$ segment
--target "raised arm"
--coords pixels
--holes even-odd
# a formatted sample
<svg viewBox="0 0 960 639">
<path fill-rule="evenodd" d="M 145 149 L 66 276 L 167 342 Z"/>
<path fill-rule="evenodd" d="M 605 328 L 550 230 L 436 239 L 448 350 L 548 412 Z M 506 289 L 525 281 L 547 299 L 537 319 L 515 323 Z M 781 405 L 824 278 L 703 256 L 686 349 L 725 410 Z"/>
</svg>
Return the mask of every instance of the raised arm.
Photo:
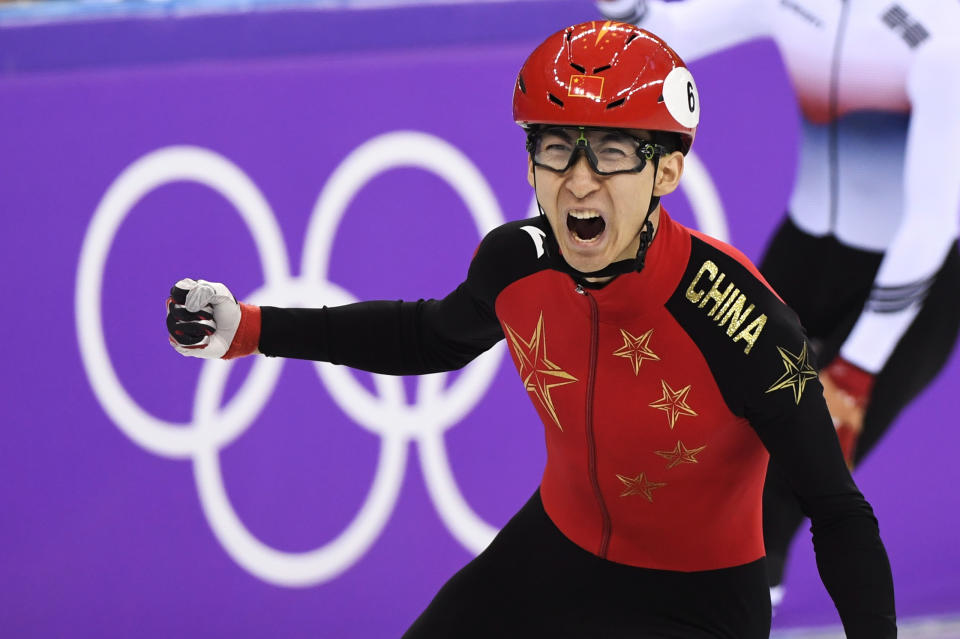
<svg viewBox="0 0 960 639">
<path fill-rule="evenodd" d="M 468 279 L 442 300 L 394 301 L 370 301 L 329 308 L 294 308 L 260 307 L 239 303 L 223 284 L 183 279 L 173 288 L 168 305 L 167 325 L 171 344 L 184 355 L 208 358 L 232 358 L 257 352 L 266 355 L 331 362 L 373 372 L 399 375 L 431 373 L 461 368 L 504 337 L 490 304 L 477 289 L 483 270 L 475 258 Z"/>
<path fill-rule="evenodd" d="M 171 345 L 183 355 L 207 358 L 229 358 L 258 353 L 266 355 L 331 362 L 377 373 L 404 375 L 446 371 L 462 367 L 504 337 L 495 313 L 495 302 L 500 291 L 512 281 L 544 267 L 530 230 L 544 221 L 528 220 L 505 224 L 486 236 L 471 262 L 466 280 L 445 298 L 414 301 L 371 301 L 329 308 L 294 308 L 258 307 L 237 302 L 225 285 L 186 279 L 177 283 L 168 302 L 167 324 Z"/>
<path fill-rule="evenodd" d="M 371 301 L 330 308 L 302 309 L 262 307 L 262 331 L 259 341 L 259 351 L 266 355 L 325 361 L 379 373 L 403 375 L 431 373 L 461 368 L 504 337 L 492 311 L 472 292 L 468 280 L 442 300 L 396 301 Z"/>
</svg>

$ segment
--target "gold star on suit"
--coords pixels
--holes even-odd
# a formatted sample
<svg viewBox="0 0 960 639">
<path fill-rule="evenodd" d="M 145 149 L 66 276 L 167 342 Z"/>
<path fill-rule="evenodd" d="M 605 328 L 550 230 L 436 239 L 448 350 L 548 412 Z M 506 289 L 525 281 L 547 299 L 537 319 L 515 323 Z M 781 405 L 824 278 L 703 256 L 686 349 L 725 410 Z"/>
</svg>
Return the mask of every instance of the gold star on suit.
<svg viewBox="0 0 960 639">
<path fill-rule="evenodd" d="M 666 486 L 666 483 L 656 482 L 651 481 L 646 478 L 644 473 L 640 473 L 637 477 L 631 477 L 617 474 L 618 479 L 625 485 L 626 489 L 621 493 L 621 497 L 636 495 L 643 495 L 649 502 L 653 503 L 653 490 Z"/>
<path fill-rule="evenodd" d="M 575 377 L 566 372 L 547 358 L 545 333 L 543 327 L 543 315 L 541 311 L 534 333 L 529 341 L 522 339 L 510 326 L 505 324 L 511 342 L 520 364 L 520 374 L 527 391 L 531 392 L 560 429 L 563 430 L 558 418 L 551 395 L 551 389 L 578 381 Z"/>
<path fill-rule="evenodd" d="M 674 391 L 666 382 L 665 380 L 661 380 L 663 393 L 663 397 L 649 405 L 650 407 L 665 411 L 668 415 L 669 425 L 672 430 L 678 417 L 683 415 L 690 416 L 697 416 L 697 412 L 692 409 L 686 402 L 691 386 L 690 384 L 678 391 Z"/>
<path fill-rule="evenodd" d="M 765 392 L 769 393 L 773 391 L 785 388 L 792 388 L 796 404 L 799 403 L 808 381 L 819 376 L 810 363 L 807 343 L 804 341 L 800 355 L 796 355 L 782 347 L 777 347 L 783 361 L 786 372 Z"/>
<path fill-rule="evenodd" d="M 666 468 L 670 469 L 681 463 L 690 463 L 694 464 L 699 463 L 695 455 L 707 447 L 703 446 L 693 449 L 687 449 L 679 439 L 676 446 L 673 450 L 665 450 L 655 451 L 655 454 L 668 460 L 669 462 Z"/>
<path fill-rule="evenodd" d="M 654 329 L 649 330 L 638 338 L 621 328 L 621 333 L 624 340 L 624 345 L 613 353 L 613 355 L 629 359 L 633 366 L 635 375 L 638 375 L 641 364 L 645 360 L 651 360 L 655 361 L 661 359 L 649 349 L 649 341 Z"/>
</svg>

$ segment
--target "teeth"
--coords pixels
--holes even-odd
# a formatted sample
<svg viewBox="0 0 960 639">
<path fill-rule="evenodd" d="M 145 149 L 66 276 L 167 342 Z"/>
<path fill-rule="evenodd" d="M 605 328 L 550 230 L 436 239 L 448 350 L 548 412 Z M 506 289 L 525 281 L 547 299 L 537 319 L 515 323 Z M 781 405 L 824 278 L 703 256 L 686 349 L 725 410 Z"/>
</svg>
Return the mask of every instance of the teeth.
<svg viewBox="0 0 960 639">
<path fill-rule="evenodd" d="M 568 214 L 573 217 L 577 219 L 591 219 L 601 217 L 600 214 L 594 211 L 569 211 Z"/>
<path fill-rule="evenodd" d="M 579 236 L 578 234 L 574 233 L 574 235 L 579 242 L 586 243 L 592 243 L 597 242 L 599 238 L 598 237 L 594 237 L 589 239 L 585 239 Z"/>
</svg>

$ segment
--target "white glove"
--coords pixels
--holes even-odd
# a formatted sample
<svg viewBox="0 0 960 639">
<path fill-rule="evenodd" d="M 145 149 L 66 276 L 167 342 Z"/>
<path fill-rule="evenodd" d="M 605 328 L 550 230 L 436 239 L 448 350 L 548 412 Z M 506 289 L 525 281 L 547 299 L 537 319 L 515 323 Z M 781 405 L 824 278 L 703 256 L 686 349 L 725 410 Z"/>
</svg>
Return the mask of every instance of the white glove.
<svg viewBox="0 0 960 639">
<path fill-rule="evenodd" d="M 607 18 L 624 22 L 635 24 L 639 24 L 646 15 L 648 9 L 646 0 L 596 0 L 596 4 L 601 13 Z"/>
<path fill-rule="evenodd" d="M 171 290 L 171 296 L 167 301 L 167 323 L 170 345 L 183 355 L 209 359 L 222 358 L 230 349 L 241 322 L 242 313 L 241 306 L 224 284 L 186 278 L 177 282 Z"/>
</svg>

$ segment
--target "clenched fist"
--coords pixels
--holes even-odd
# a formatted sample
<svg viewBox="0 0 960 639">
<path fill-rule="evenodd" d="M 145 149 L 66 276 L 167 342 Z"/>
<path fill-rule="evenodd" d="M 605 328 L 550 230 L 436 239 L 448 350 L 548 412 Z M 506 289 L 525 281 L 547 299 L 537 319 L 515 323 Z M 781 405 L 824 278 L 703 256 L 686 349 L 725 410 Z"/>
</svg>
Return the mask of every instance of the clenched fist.
<svg viewBox="0 0 960 639">
<path fill-rule="evenodd" d="M 210 359 L 220 358 L 229 359 L 256 353 L 260 332 L 260 307 L 239 303 L 224 284 L 186 278 L 177 282 L 171 290 L 167 303 L 166 323 L 171 345 L 183 355 Z"/>
</svg>

